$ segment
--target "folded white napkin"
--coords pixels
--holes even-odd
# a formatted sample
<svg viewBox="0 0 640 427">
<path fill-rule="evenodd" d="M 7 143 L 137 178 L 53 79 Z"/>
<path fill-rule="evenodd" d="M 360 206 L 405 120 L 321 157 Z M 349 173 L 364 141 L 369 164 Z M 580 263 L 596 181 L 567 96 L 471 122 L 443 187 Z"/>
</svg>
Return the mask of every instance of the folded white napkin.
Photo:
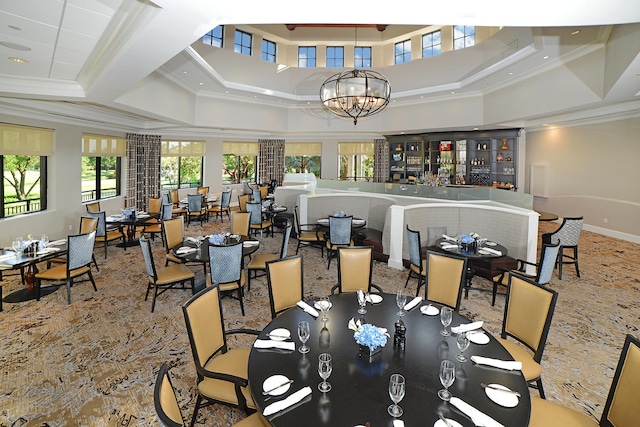
<svg viewBox="0 0 640 427">
<path fill-rule="evenodd" d="M 53 252 L 59 251 L 60 249 L 61 248 L 56 248 L 48 247 L 36 252 L 36 254 L 41 255 Z"/>
<path fill-rule="evenodd" d="M 354 225 L 361 225 L 365 224 L 365 220 L 361 219 L 353 219 L 352 222 Z"/>
<path fill-rule="evenodd" d="M 177 254 L 186 254 L 191 253 L 196 251 L 196 248 L 188 247 L 184 246 L 182 247 L 181 247 L 174 252 Z"/>
<path fill-rule="evenodd" d="M 476 426 L 493 427 L 504 427 L 504 426 L 479 410 L 456 397 L 452 397 L 449 403 L 457 408 L 471 419 Z"/>
<path fill-rule="evenodd" d="M 413 298 L 409 303 L 405 305 L 404 310 L 409 311 L 421 302 L 423 298 L 418 296 L 418 297 Z"/>
<path fill-rule="evenodd" d="M 510 370 L 522 370 L 522 362 L 518 361 L 505 361 L 503 360 L 484 357 L 473 355 L 475 356 L 471 356 L 471 360 L 477 364 L 490 366 L 503 369 Z"/>
<path fill-rule="evenodd" d="M 287 350 L 291 350 L 291 351 L 295 350 L 295 342 L 290 342 L 270 340 L 265 340 L 257 339 L 254 343 L 254 348 L 264 348 L 262 349 L 270 348 L 274 348 Z"/>
<path fill-rule="evenodd" d="M 484 252 L 491 254 L 498 255 L 502 255 L 502 253 L 501 251 L 486 247 L 482 247 L 479 251 Z"/>
<path fill-rule="evenodd" d="M 296 304 L 306 312 L 315 317 L 318 317 L 319 313 L 312 307 L 303 301 L 296 302 L 298 303 Z"/>
<path fill-rule="evenodd" d="M 393 427 L 403 427 L 405 426 L 404 421 L 400 420 L 394 420 L 393 423 Z"/>
<path fill-rule="evenodd" d="M 285 399 L 273 403 L 266 407 L 263 412 L 263 416 L 268 416 L 285 409 L 297 403 L 302 400 L 307 396 L 311 394 L 312 391 L 310 386 L 306 386 L 292 394 Z"/>
<path fill-rule="evenodd" d="M 457 249 L 458 247 L 458 245 L 454 244 L 448 244 L 445 243 L 441 244 L 442 249 Z"/>
<path fill-rule="evenodd" d="M 243 247 L 245 247 L 256 246 L 260 244 L 260 242 L 256 240 L 248 240 L 243 242 Z"/>
<path fill-rule="evenodd" d="M 65 239 L 59 239 L 61 240 L 52 241 L 54 242 L 49 242 L 48 246 L 55 245 L 61 245 L 67 243 L 67 240 Z"/>
<path fill-rule="evenodd" d="M 320 224 L 328 224 L 329 222 L 329 220 L 324 218 L 320 219 L 319 219 L 316 221 Z"/>
<path fill-rule="evenodd" d="M 457 242 L 457 239 L 449 236 L 445 234 L 442 235 L 442 236 L 445 240 L 453 242 Z"/>
<path fill-rule="evenodd" d="M 197 243 L 199 240 L 199 238 L 191 237 L 186 237 L 185 240 L 186 241 L 194 243 Z"/>
<path fill-rule="evenodd" d="M 0 261 L 12 258 L 13 258 L 17 255 L 14 253 L 10 253 L 12 254 L 7 254 L 0 256 Z"/>
<path fill-rule="evenodd" d="M 451 329 L 452 333 L 456 334 L 460 332 L 465 332 L 473 330 L 482 328 L 483 326 L 483 321 L 478 321 L 466 324 L 462 324 L 456 327 L 452 327 Z"/>
</svg>

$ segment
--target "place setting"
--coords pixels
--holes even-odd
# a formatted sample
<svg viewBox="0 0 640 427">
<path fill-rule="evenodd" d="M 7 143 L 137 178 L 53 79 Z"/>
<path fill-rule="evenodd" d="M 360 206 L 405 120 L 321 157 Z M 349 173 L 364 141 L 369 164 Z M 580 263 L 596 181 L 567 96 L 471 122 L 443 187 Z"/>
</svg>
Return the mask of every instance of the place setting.
<svg viewBox="0 0 640 427">
<path fill-rule="evenodd" d="M 276 328 L 267 333 L 266 335 L 268 339 L 256 339 L 253 345 L 256 349 L 267 350 L 277 350 L 289 352 L 293 352 L 296 348 L 296 344 L 292 341 L 291 332 L 285 328 Z"/>
</svg>

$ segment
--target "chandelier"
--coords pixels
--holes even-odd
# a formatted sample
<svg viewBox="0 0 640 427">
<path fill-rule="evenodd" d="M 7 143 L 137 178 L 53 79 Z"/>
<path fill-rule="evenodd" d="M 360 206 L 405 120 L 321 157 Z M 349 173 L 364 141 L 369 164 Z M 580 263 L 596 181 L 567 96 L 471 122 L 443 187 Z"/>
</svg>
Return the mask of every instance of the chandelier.
<svg viewBox="0 0 640 427">
<path fill-rule="evenodd" d="M 382 74 L 369 70 L 355 69 L 336 74 L 327 79 L 320 88 L 320 99 L 324 106 L 332 113 L 344 118 L 353 118 L 355 126 L 358 118 L 370 116 L 383 110 L 389 102 L 391 90 L 389 81 Z"/>
<path fill-rule="evenodd" d="M 353 118 L 355 126 L 359 117 L 365 117 L 373 115 L 383 110 L 389 102 L 391 91 L 390 84 L 384 75 L 374 71 L 361 69 L 354 69 L 350 71 L 341 72 L 330 77 L 320 87 L 320 98 L 323 105 L 332 113 L 344 118 Z M 357 46 L 357 34 L 358 26 L 355 24 L 355 46 Z"/>
</svg>

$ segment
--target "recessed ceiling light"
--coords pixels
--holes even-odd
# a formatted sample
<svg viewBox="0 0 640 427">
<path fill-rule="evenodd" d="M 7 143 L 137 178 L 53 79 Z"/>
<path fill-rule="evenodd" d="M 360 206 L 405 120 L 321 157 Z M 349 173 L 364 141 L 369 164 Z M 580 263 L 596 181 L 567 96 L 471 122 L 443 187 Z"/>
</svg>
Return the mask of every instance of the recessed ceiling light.
<svg viewBox="0 0 640 427">
<path fill-rule="evenodd" d="M 547 123 L 543 123 L 543 126 L 548 126 L 548 124 Z"/>
<path fill-rule="evenodd" d="M 480 128 L 474 127 L 473 130 L 477 130 Z"/>
<path fill-rule="evenodd" d="M 509 72 L 508 75 L 513 75 L 514 73 L 513 72 Z"/>
<path fill-rule="evenodd" d="M 205 84 L 202 82 L 200 82 L 199 85 L 201 85 L 201 86 Z"/>
<path fill-rule="evenodd" d="M 188 71 L 182 71 L 183 74 L 188 74 Z"/>
<path fill-rule="evenodd" d="M 25 59 L 16 57 L 9 57 L 8 59 L 15 62 L 20 63 L 28 63 L 29 61 Z"/>
<path fill-rule="evenodd" d="M 580 30 L 575 30 L 571 32 L 571 35 L 576 35 L 580 33 Z"/>
<path fill-rule="evenodd" d="M 424 95 L 423 97 L 421 94 L 420 99 L 424 99 Z"/>
<path fill-rule="evenodd" d="M 29 51 L 33 50 L 31 48 L 27 46 L 5 41 L 0 41 L 0 45 L 1 45 L 8 48 L 21 51 Z"/>
<path fill-rule="evenodd" d="M 543 55 L 543 60 L 549 59 L 549 55 L 545 55 L 544 57 Z"/>
<path fill-rule="evenodd" d="M 451 91 L 451 94 L 455 94 L 456 92 L 455 91 Z"/>
</svg>

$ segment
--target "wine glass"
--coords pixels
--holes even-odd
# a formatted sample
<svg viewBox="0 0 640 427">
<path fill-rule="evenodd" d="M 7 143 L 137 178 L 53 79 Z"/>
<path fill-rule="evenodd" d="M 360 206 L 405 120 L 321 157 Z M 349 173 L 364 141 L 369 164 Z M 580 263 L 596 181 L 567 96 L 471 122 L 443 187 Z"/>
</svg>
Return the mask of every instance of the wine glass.
<svg viewBox="0 0 640 427">
<path fill-rule="evenodd" d="M 318 389 L 322 392 L 327 392 L 331 390 L 331 384 L 326 381 L 332 372 L 331 355 L 327 353 L 323 353 L 319 355 L 318 362 L 318 372 L 323 381 L 318 385 Z"/>
<path fill-rule="evenodd" d="M 17 239 L 12 242 L 12 247 L 15 253 L 17 254 L 19 250 L 21 242 Z"/>
<path fill-rule="evenodd" d="M 201 253 L 201 248 L 202 240 L 198 237 L 197 236 L 195 240 L 196 250 L 196 259 L 200 259 Z"/>
<path fill-rule="evenodd" d="M 406 293 L 405 293 L 403 288 L 400 288 L 397 293 L 396 296 L 396 302 L 399 308 L 399 312 L 396 314 L 400 317 L 404 316 L 406 314 L 402 311 L 406 303 L 407 297 Z"/>
<path fill-rule="evenodd" d="M 451 398 L 451 394 L 448 390 L 455 380 L 455 366 L 453 362 L 449 360 L 443 360 L 440 365 L 439 377 L 442 385 L 445 388 L 438 391 L 438 396 L 443 400 L 448 402 Z"/>
<path fill-rule="evenodd" d="M 392 374 L 390 378 L 389 387 L 389 394 L 393 404 L 388 407 L 388 413 L 393 417 L 399 417 L 403 415 L 403 409 L 397 405 L 403 398 L 405 394 L 405 378 L 400 374 Z"/>
<path fill-rule="evenodd" d="M 49 243 L 49 238 L 47 234 L 42 234 L 41 238 L 41 242 L 43 246 L 43 247 L 47 247 Z"/>
<path fill-rule="evenodd" d="M 444 328 L 440 333 L 443 336 L 448 336 L 450 335 L 447 329 L 447 328 L 450 324 L 452 320 L 452 309 L 449 307 L 442 307 L 440 312 L 441 322 L 442 323 Z"/>
<path fill-rule="evenodd" d="M 460 354 L 456 356 L 457 360 L 461 362 L 464 362 L 468 360 L 464 355 L 463 352 L 468 348 L 470 343 L 468 337 L 467 332 L 460 332 L 457 334 L 456 341 L 457 345 L 460 351 Z"/>
<path fill-rule="evenodd" d="M 308 321 L 300 321 L 298 324 L 298 335 L 300 340 L 303 344 L 298 349 L 300 353 L 305 354 L 309 352 L 310 348 L 305 345 L 310 336 L 310 327 Z"/>
<path fill-rule="evenodd" d="M 329 297 L 327 296 L 323 296 L 319 299 L 318 304 L 322 313 L 321 321 L 324 323 L 329 322 L 329 318 L 327 317 L 327 313 L 330 307 L 331 302 L 330 304 Z"/>
<path fill-rule="evenodd" d="M 366 295 L 364 291 L 363 290 L 359 290 L 358 289 L 357 294 L 358 303 L 360 307 L 357 312 L 360 314 L 366 314 L 367 310 L 365 309 L 366 303 Z"/>
</svg>

